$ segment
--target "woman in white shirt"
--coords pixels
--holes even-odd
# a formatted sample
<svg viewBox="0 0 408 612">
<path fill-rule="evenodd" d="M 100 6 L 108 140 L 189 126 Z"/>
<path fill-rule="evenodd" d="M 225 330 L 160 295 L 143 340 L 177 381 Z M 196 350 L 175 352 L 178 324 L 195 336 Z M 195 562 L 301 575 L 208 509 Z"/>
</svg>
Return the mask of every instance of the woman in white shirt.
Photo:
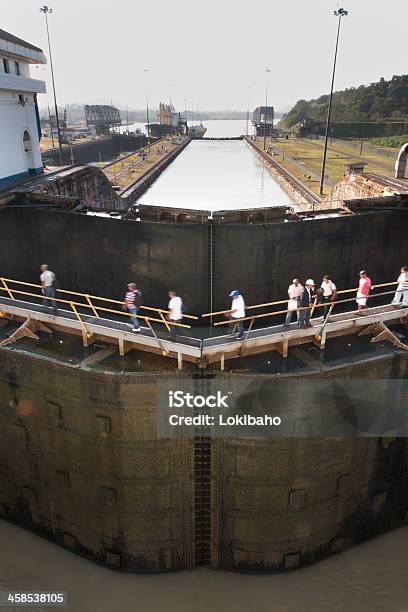
<svg viewBox="0 0 408 612">
<path fill-rule="evenodd" d="M 291 322 L 293 312 L 297 312 L 297 317 L 299 320 L 299 310 L 298 312 L 299 305 L 299 301 L 304 289 L 299 279 L 295 278 L 291 284 L 288 289 L 288 296 L 289 298 L 287 307 L 288 311 L 285 320 L 284 326 L 288 328 Z"/>
</svg>

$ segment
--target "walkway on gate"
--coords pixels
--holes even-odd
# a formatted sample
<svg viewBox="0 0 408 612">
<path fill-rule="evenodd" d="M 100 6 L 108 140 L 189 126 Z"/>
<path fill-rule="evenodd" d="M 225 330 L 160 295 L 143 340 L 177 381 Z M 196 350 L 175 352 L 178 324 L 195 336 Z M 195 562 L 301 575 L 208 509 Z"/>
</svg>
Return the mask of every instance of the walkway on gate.
<svg viewBox="0 0 408 612">
<path fill-rule="evenodd" d="M 274 350 L 286 358 L 290 347 L 312 342 L 323 350 L 328 338 L 355 333 L 373 335 L 372 341 L 387 340 L 397 347 L 408 351 L 408 346 L 401 342 L 388 327 L 389 324 L 408 322 L 408 309 L 401 304 L 392 306 L 390 302 L 395 290 L 395 281 L 378 285 L 372 289 L 388 289 L 379 293 L 374 293 L 368 298 L 372 304 L 360 317 L 355 314 L 355 296 L 342 298 L 330 304 L 330 311 L 325 321 L 318 311 L 328 304 L 317 304 L 317 297 L 312 307 L 311 327 L 300 330 L 294 322 L 287 328 L 280 324 L 271 325 L 270 320 L 286 313 L 287 300 L 283 300 L 246 307 L 246 312 L 255 312 L 240 320 L 249 322 L 242 341 L 232 333 L 200 339 L 188 323 L 172 323 L 166 319 L 167 310 L 148 306 L 141 306 L 138 317 L 143 325 L 140 335 L 130 331 L 129 313 L 121 311 L 122 301 L 61 289 L 57 291 L 58 313 L 54 314 L 52 309 L 42 305 L 41 285 L 4 278 L 0 278 L 0 316 L 15 320 L 22 323 L 9 337 L 0 342 L 0 347 L 10 344 L 25 336 L 38 339 L 38 331 L 50 333 L 54 330 L 81 335 L 85 347 L 97 340 L 117 346 L 121 356 L 133 348 L 148 352 L 176 358 L 180 370 L 185 360 L 203 365 L 218 361 L 224 370 L 224 360 Z M 228 315 L 228 310 L 202 314 L 202 319 Z M 356 294 L 357 288 L 339 291 L 338 295 Z M 183 313 L 184 321 L 197 321 L 199 317 Z M 226 319 L 213 324 L 216 328 L 231 324 Z M 180 333 L 174 341 L 169 334 L 172 327 Z M 264 319 L 269 323 L 260 329 L 253 326 Z M 185 335 L 184 329 L 192 329 L 190 337 Z M 335 308 L 348 311 L 333 314 Z M 271 312 L 270 307 L 279 307 Z M 374 305 L 374 301 L 383 303 Z"/>
</svg>

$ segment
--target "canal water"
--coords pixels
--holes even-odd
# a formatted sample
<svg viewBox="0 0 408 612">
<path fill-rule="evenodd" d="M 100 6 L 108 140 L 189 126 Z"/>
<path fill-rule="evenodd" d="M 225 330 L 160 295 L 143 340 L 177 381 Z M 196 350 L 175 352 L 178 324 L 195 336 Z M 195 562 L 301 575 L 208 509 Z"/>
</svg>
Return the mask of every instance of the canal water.
<svg viewBox="0 0 408 612">
<path fill-rule="evenodd" d="M 254 609 L 270 612 L 403 612 L 408 610 L 407 568 L 408 564 L 408 527 L 371 540 L 345 552 L 305 568 L 284 574 L 266 575 L 250 575 L 200 568 L 190 571 L 153 575 L 125 574 L 99 566 L 24 530 L 0 520 L 0 590 L 63 590 L 68 592 L 70 606 L 62 609 L 74 612 L 244 612 Z M 52 608 L 34 607 L 29 609 L 44 612 Z M 0 608 L 11 612 L 22 608 Z"/>
<path fill-rule="evenodd" d="M 293 205 L 293 201 L 274 179 L 263 164 L 245 142 L 237 140 L 213 141 L 197 140 L 191 142 L 182 152 L 155 181 L 139 200 L 141 204 L 173 206 L 183 208 L 214 210 L 276 206 L 281 205 Z"/>
</svg>

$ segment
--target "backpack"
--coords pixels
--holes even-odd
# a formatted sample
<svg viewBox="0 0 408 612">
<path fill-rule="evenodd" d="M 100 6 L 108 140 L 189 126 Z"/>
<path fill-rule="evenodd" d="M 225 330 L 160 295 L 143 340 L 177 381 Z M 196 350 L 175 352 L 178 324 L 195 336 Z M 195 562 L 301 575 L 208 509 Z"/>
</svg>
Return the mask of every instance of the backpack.
<svg viewBox="0 0 408 612">
<path fill-rule="evenodd" d="M 61 286 L 59 281 L 55 275 L 54 273 L 53 283 L 52 281 L 52 287 L 56 290 L 60 289 L 60 285 Z"/>
<path fill-rule="evenodd" d="M 135 297 L 134 302 L 136 307 L 140 307 L 143 303 L 143 299 L 142 294 L 140 290 L 136 290 L 135 293 Z"/>
</svg>

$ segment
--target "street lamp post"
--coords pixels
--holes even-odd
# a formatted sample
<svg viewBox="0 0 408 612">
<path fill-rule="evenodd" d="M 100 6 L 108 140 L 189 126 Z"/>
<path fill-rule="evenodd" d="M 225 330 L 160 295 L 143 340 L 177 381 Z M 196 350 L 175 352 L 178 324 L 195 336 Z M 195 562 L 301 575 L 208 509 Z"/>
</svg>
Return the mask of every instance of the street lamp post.
<svg viewBox="0 0 408 612">
<path fill-rule="evenodd" d="M 268 91 L 269 73 L 272 71 L 268 68 L 265 70 L 266 74 L 266 83 L 265 98 L 265 102 L 264 123 L 264 136 L 263 149 L 266 150 L 266 126 L 267 128 L 266 121 L 267 114 L 268 98 Z"/>
<path fill-rule="evenodd" d="M 246 123 L 246 135 L 248 138 L 249 132 L 249 114 L 250 96 L 250 86 L 248 86 L 247 106 Z"/>
<path fill-rule="evenodd" d="M 146 109 L 147 129 L 147 135 L 148 147 L 150 150 L 150 132 L 149 111 L 149 101 L 148 94 L 147 81 L 147 77 L 148 69 L 144 69 L 144 71 L 146 75 L 146 89 L 145 93 L 146 97 Z"/>
<path fill-rule="evenodd" d="M 336 41 L 332 75 L 331 86 L 328 108 L 327 114 L 324 149 L 322 165 L 320 185 L 320 189 L 319 191 L 320 195 L 323 195 L 325 170 L 327 153 L 328 139 L 330 123 L 332 103 L 334 82 L 335 76 L 337 57 L 339 38 L 341 21 L 342 17 L 346 16 L 348 15 L 348 11 L 342 8 L 337 9 L 334 13 L 338 18 L 338 24 Z"/>
<path fill-rule="evenodd" d="M 55 84 L 53 65 L 51 48 L 49 31 L 48 20 L 48 14 L 52 13 L 52 9 L 50 9 L 47 5 L 43 5 L 39 10 L 44 14 L 45 18 L 47 35 L 49 52 L 51 73 L 53 89 L 54 104 L 55 108 L 55 112 L 57 127 L 58 139 L 60 164 L 62 167 L 62 147 L 60 126 L 59 119 L 57 103 Z M 50 125 L 51 131 L 52 133 L 52 125 Z"/>
</svg>

